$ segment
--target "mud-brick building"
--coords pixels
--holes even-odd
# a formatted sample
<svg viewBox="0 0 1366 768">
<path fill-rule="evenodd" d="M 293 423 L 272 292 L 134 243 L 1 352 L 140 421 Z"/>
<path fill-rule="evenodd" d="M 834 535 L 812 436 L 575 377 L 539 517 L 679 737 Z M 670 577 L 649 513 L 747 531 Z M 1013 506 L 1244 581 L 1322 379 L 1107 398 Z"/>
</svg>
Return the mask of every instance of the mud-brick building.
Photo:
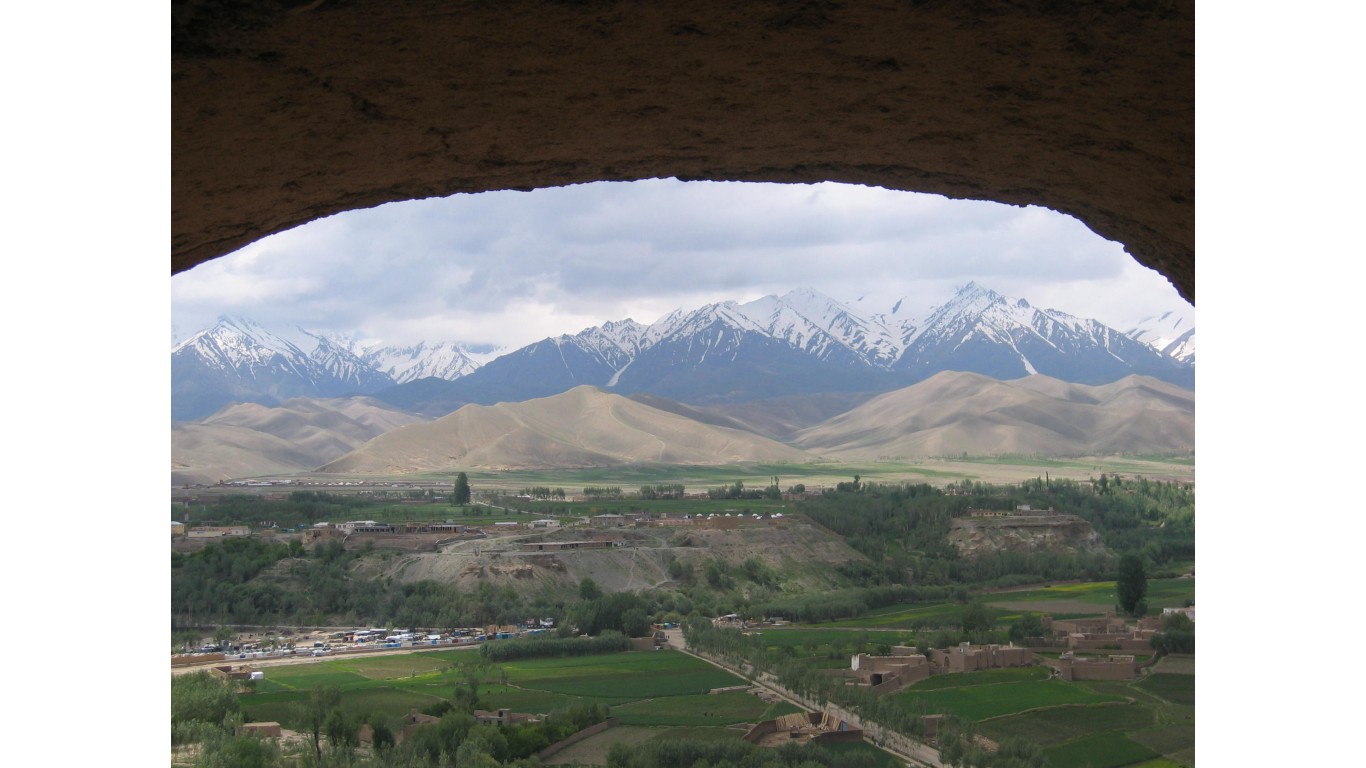
<svg viewBox="0 0 1366 768">
<path fill-rule="evenodd" d="M 933 673 L 944 673 L 965 672 L 992 669 L 1031 666 L 1035 661 L 1035 654 L 1030 649 L 1011 646 L 990 645 L 974 646 L 967 641 L 956 647 L 945 649 L 930 649 L 930 660 Z"/>
<path fill-rule="evenodd" d="M 1046 631 L 1051 631 L 1054 637 L 1058 639 L 1063 639 L 1074 633 L 1090 634 L 1105 634 L 1124 633 L 1129 630 L 1126 622 L 1111 611 L 1103 617 L 1067 620 L 1055 620 L 1050 616 L 1046 615 L 1042 617 L 1042 623 Z"/>
<path fill-rule="evenodd" d="M 1131 680 L 1137 678 L 1140 666 L 1133 655 L 1111 654 L 1104 658 L 1077 657 L 1074 653 L 1069 651 L 1056 660 L 1044 660 L 1046 665 L 1058 671 L 1062 680 Z"/>
<path fill-rule="evenodd" d="M 524 713 L 517 713 L 505 708 L 501 708 L 495 711 L 474 710 L 473 715 L 478 723 L 487 724 L 508 725 L 522 723 L 540 723 L 543 716 Z"/>
<path fill-rule="evenodd" d="M 931 676 L 931 666 L 928 658 L 910 648 L 897 646 L 894 650 L 894 655 L 878 656 L 859 654 L 852 657 L 849 670 L 841 672 L 839 676 L 855 681 L 857 685 L 870 687 L 878 694 L 890 693 Z"/>
</svg>

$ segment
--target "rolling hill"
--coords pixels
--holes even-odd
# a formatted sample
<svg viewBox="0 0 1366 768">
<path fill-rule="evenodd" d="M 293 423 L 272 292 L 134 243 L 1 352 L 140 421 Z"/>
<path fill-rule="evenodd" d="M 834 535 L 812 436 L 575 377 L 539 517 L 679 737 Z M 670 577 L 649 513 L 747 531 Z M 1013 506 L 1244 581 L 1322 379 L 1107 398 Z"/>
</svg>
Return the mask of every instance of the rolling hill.
<svg viewBox="0 0 1366 768">
<path fill-rule="evenodd" d="M 1073 384 L 1038 375 L 1003 382 L 973 373 L 944 372 L 918 384 L 877 397 L 819 425 L 798 432 L 791 443 L 806 450 L 832 459 L 866 459 L 969 455 L 1026 454 L 1068 456 L 1092 454 L 1185 452 L 1194 450 L 1194 392 L 1149 377 L 1131 376 L 1110 384 L 1095 386 Z"/>
<path fill-rule="evenodd" d="M 273 474 L 286 474 L 309 471 L 347 453 L 375 437 L 405 425 L 423 421 L 423 417 L 399 411 L 368 397 L 324 399 L 294 398 L 274 407 L 251 403 L 234 404 L 199 422 L 177 423 L 172 428 L 172 485 L 211 484 L 221 481 Z"/>
<path fill-rule="evenodd" d="M 397 474 L 475 467 L 497 468 L 580 467 L 641 463 L 680 464 L 720 464 L 741 462 L 807 461 L 814 458 L 802 450 L 741 430 L 708 424 L 589 386 L 581 386 L 557 395 L 515 403 L 501 403 L 491 406 L 468 405 L 431 423 L 413 424 L 393 430 L 321 468 L 323 472 Z"/>
</svg>

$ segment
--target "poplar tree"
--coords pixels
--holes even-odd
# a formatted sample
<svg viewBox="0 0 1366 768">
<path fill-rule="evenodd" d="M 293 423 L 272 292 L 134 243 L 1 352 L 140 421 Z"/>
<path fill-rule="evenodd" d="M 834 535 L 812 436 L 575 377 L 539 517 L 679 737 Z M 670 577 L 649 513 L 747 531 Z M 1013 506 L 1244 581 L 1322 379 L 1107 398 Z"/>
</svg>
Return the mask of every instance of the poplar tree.
<svg viewBox="0 0 1366 768">
<path fill-rule="evenodd" d="M 460 472 L 457 477 L 454 485 L 453 494 L 453 503 L 463 506 L 469 503 L 471 497 L 471 493 L 466 473 Z"/>
</svg>

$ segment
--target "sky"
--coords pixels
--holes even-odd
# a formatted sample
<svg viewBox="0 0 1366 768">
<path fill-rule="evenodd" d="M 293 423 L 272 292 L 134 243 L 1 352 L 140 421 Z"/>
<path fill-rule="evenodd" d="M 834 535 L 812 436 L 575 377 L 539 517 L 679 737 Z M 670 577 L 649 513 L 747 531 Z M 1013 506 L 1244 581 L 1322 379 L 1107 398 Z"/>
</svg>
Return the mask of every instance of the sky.
<svg viewBox="0 0 1366 768">
<path fill-rule="evenodd" d="M 969 281 L 1039 306 L 1097 319 L 1120 330 L 1165 311 L 1194 312 L 1164 277 L 1136 263 L 1119 244 L 1099 237 L 1076 219 L 1049 210 L 834 183 L 807 185 L 659 180 L 603 182 L 523 192 L 504 191 L 402 202 L 338 214 L 272 236 L 172 278 L 172 343 L 188 338 L 225 315 L 247 317 L 287 337 L 297 328 L 343 334 L 387 344 L 440 341 L 514 349 L 538 340 L 629 317 L 647 325 L 670 311 L 809 288 L 871 311 L 887 311 L 899 299 L 918 312 L 944 302 Z"/>
</svg>

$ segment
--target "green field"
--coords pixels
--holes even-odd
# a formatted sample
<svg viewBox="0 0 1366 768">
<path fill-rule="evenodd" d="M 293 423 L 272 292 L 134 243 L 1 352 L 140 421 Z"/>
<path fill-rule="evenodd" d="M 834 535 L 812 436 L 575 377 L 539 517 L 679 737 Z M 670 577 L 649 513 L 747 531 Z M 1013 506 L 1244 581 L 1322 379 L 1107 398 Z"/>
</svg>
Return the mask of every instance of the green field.
<svg viewBox="0 0 1366 768">
<path fill-rule="evenodd" d="M 986 685 L 996 685 L 1012 683 L 1046 681 L 1051 673 L 1045 668 L 1036 666 L 1023 668 L 986 670 L 964 673 L 951 673 L 933 676 L 914 684 L 913 690 L 920 692 L 943 690 L 954 688 L 967 688 Z"/>
<path fill-rule="evenodd" d="M 612 713 L 626 725 L 723 726 L 736 723 L 756 723 L 801 710 L 785 702 L 769 704 L 755 696 L 742 692 L 727 693 L 678 696 L 642 700 L 614 707 Z"/>
<path fill-rule="evenodd" d="M 1129 765 L 1161 756 L 1148 748 L 1137 743 L 1118 731 L 1107 731 L 1071 741 L 1063 745 L 1044 749 L 1051 768 L 1081 768 L 1086 765 L 1095 768 L 1115 768 Z"/>
<path fill-rule="evenodd" d="M 937 603 L 890 606 L 872 611 L 863 617 L 835 621 L 817 625 L 829 627 L 860 627 L 872 629 L 910 629 L 930 627 L 947 627 L 960 625 L 964 609 L 964 605 L 950 601 Z"/>
<path fill-rule="evenodd" d="M 1137 685 L 1143 689 L 1175 704 L 1195 705 L 1195 675 L 1175 674 L 1152 674 Z"/>
<path fill-rule="evenodd" d="M 968 686 L 922 691 L 915 685 L 894 696 L 908 704 L 914 701 L 923 702 L 931 712 L 949 712 L 971 721 L 978 721 L 1038 708 L 1071 705 L 1084 705 L 1123 700 L 1118 697 L 1095 693 L 1080 686 L 1057 680 L 1029 680 L 1017 682 Z"/>
<path fill-rule="evenodd" d="M 870 647 L 878 644 L 899 645 L 914 641 L 914 637 L 908 632 L 833 628 L 828 628 L 836 625 L 821 625 L 817 627 L 767 627 L 753 632 L 761 637 L 770 649 L 787 648 L 809 649 L 815 646 L 836 646 L 846 648 L 855 647 L 861 642 Z M 843 661 L 848 662 L 846 653 Z"/>
<path fill-rule="evenodd" d="M 1117 602 L 1114 581 L 1055 585 L 1042 588 L 1009 592 L 989 593 L 982 596 L 990 604 L 1006 608 L 1012 604 L 1055 602 L 1060 604 L 1079 603 L 1094 606 L 1099 614 L 1113 608 Z M 1195 579 L 1150 579 L 1147 584 L 1146 598 L 1150 612 L 1157 612 L 1166 607 L 1183 607 L 1187 600 L 1195 602 Z"/>
<path fill-rule="evenodd" d="M 685 654 L 667 651 L 608 654 L 576 658 L 523 661 L 489 667 L 479 691 L 481 709 L 501 708 L 542 713 L 576 702 L 597 703 L 621 710 L 622 721 L 645 726 L 722 726 L 755 721 L 794 710 L 770 704 L 743 692 L 710 695 L 709 690 L 745 684 L 741 679 Z M 359 715 L 375 712 L 395 719 L 415 708 L 420 710 L 452 697 L 459 677 L 447 668 L 453 663 L 476 661 L 477 657 L 466 651 L 434 651 L 396 656 L 349 659 L 266 668 L 267 677 L 254 692 L 240 695 L 240 702 L 252 720 L 275 720 L 287 726 L 295 719 L 294 704 L 305 701 L 314 686 L 336 686 L 342 693 L 342 707 Z"/>
<path fill-rule="evenodd" d="M 996 615 L 999 627 L 1018 620 L 1023 613 L 1046 613 L 1057 619 L 1063 619 L 1102 616 L 1116 605 L 1115 581 L 1055 585 L 1016 591 L 983 593 L 981 597 Z M 965 605 L 952 601 L 931 603 L 902 604 L 876 609 L 861 617 L 818 624 L 813 626 L 833 628 L 865 628 L 871 630 L 918 629 L 959 626 Z M 1159 612 L 1166 607 L 1181 607 L 1195 601 L 1195 579 L 1151 579 L 1148 583 L 1147 601 L 1151 612 Z"/>
<path fill-rule="evenodd" d="M 1055 680 L 1041 681 L 1027 673 L 1046 674 L 1041 668 L 1022 670 L 1004 670 L 937 676 L 921 682 L 899 695 L 909 698 L 914 696 L 977 722 L 980 733 L 998 742 L 1015 737 L 1042 745 L 1053 768 L 1112 767 L 1159 759 L 1151 765 L 1191 765 L 1194 754 L 1194 675 L 1155 675 L 1138 682 L 1105 681 L 1069 683 Z M 1069 695 L 1060 695 L 1059 690 L 1070 690 Z M 1040 686 L 1057 686 L 1052 691 Z"/>
</svg>

